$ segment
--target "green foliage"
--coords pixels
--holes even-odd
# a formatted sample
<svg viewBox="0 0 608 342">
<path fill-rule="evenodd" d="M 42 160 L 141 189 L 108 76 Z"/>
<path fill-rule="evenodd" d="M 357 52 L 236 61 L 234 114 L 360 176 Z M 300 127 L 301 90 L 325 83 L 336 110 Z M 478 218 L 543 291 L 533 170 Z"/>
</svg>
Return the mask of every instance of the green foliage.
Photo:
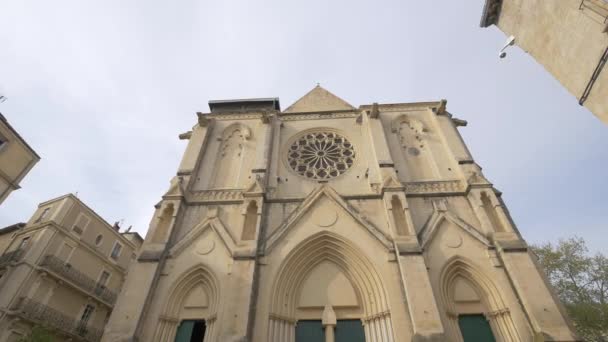
<svg viewBox="0 0 608 342">
<path fill-rule="evenodd" d="M 54 341 L 52 337 L 52 336 L 48 330 L 42 327 L 38 326 L 35 326 L 31 331 L 29 335 L 19 340 L 19 342 L 52 342 Z"/>
<path fill-rule="evenodd" d="M 589 255 L 585 242 L 582 238 L 575 237 L 565 240 L 560 240 L 556 246 L 550 243 L 532 247 L 538 258 L 557 294 L 565 306 L 576 327 L 578 334 L 583 340 L 591 342 L 608 342 L 608 258 L 600 252 L 594 256 Z"/>
</svg>

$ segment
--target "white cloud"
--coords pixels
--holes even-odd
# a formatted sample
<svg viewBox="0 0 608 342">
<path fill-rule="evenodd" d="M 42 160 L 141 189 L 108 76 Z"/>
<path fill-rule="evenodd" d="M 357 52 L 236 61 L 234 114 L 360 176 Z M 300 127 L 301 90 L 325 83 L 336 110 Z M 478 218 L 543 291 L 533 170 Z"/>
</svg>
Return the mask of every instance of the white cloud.
<svg viewBox="0 0 608 342">
<path fill-rule="evenodd" d="M 461 130 L 468 145 L 490 179 L 504 192 L 507 203 L 525 237 L 554 239 L 548 231 L 558 229 L 566 235 L 578 216 L 590 218 L 576 226 L 576 233 L 589 239 L 602 240 L 596 232 L 601 223 L 602 194 L 608 190 L 603 174 L 608 159 L 607 130 L 528 55 L 514 47 L 504 61 L 495 56 L 505 38 L 496 28 L 480 29 L 478 23 L 483 1 L 452 2 L 436 1 L 320 1 L 295 2 L 275 1 L 166 2 L 158 1 L 75 1 L 37 2 L 25 0 L 0 3 L 0 88 L 9 98 L 0 109 L 43 158 L 19 189 L 0 208 L 0 226 L 27 219 L 37 203 L 67 192 L 77 191 L 86 202 L 110 222 L 123 218 L 143 234 L 156 204 L 175 172 L 185 145 L 176 136 L 194 125 L 196 111 L 205 111 L 209 99 L 280 96 L 284 108 L 319 82 L 351 103 L 424 101 L 448 98 L 448 110 L 471 124 Z M 563 223 L 566 216 L 572 217 L 567 226 Z"/>
</svg>

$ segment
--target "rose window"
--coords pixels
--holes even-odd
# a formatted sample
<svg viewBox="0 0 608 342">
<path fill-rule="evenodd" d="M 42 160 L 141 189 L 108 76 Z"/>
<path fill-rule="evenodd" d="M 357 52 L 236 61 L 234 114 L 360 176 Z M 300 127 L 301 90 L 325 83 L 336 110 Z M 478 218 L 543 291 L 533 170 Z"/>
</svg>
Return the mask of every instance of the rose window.
<svg viewBox="0 0 608 342">
<path fill-rule="evenodd" d="M 348 170 L 353 164 L 355 156 L 354 146 L 347 139 L 340 135 L 333 132 L 316 132 L 305 134 L 299 138 L 290 146 L 287 157 L 288 163 L 293 170 L 300 175 L 311 179 L 320 180 L 327 180 L 339 176 Z"/>
</svg>

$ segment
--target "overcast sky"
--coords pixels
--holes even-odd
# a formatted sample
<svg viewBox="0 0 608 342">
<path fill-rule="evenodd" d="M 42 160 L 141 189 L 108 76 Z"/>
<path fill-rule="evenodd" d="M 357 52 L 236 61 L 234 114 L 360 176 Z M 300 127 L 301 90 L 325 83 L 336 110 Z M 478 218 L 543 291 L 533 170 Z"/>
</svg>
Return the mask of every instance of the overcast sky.
<svg viewBox="0 0 608 342">
<path fill-rule="evenodd" d="M 255 97 L 280 97 L 283 109 L 319 83 L 355 106 L 377 102 L 410 102 L 447 99 L 449 111 L 470 124 L 460 129 L 473 155 L 503 196 L 522 234 L 532 244 L 577 235 L 584 237 L 593 251 L 603 251 L 608 241 L 608 176 L 608 127 L 601 123 L 524 51 L 512 46 L 503 61 L 497 55 L 507 37 L 495 27 L 483 29 L 478 26 L 484 0 L 448 1 L 329 1 L 323 0 L 293 1 L 48 1 L 8 0 L 0 1 L 0 90 L 9 100 L 0 104 L 0 110 L 43 159 L 0 207 L 0 227 L 29 219 L 38 203 L 73 191 L 110 223 L 121 219 L 144 235 L 156 203 L 167 189 L 186 145 L 177 135 L 190 129 L 196 120 L 195 111 L 208 111 L 207 100 Z"/>
</svg>

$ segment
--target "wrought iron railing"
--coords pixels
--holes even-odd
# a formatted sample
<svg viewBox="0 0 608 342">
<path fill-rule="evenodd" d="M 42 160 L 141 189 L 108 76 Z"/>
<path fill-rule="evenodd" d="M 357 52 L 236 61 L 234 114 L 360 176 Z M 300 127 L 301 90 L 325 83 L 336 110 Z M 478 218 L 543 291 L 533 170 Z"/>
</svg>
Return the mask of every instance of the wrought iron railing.
<svg viewBox="0 0 608 342">
<path fill-rule="evenodd" d="M 579 7 L 579 9 L 585 11 L 589 11 L 595 14 L 600 21 L 605 24 L 608 23 L 608 0 L 581 0 Z"/>
<path fill-rule="evenodd" d="M 23 255 L 24 251 L 23 249 L 18 249 L 13 251 L 5 253 L 4 254 L 0 256 L 0 267 L 5 266 L 6 264 L 20 260 Z"/>
<path fill-rule="evenodd" d="M 89 293 L 112 305 L 116 302 L 116 294 L 78 270 L 55 256 L 51 255 L 46 255 L 40 265 L 41 266 L 47 268 L 53 272 L 56 273 L 72 282 Z"/>
<path fill-rule="evenodd" d="M 75 335 L 88 342 L 95 342 L 100 341 L 103 331 L 89 326 L 84 322 L 72 318 L 52 308 L 28 298 L 23 298 L 20 303 L 17 312 L 24 318 L 35 322 L 61 331 L 71 335 Z"/>
</svg>

